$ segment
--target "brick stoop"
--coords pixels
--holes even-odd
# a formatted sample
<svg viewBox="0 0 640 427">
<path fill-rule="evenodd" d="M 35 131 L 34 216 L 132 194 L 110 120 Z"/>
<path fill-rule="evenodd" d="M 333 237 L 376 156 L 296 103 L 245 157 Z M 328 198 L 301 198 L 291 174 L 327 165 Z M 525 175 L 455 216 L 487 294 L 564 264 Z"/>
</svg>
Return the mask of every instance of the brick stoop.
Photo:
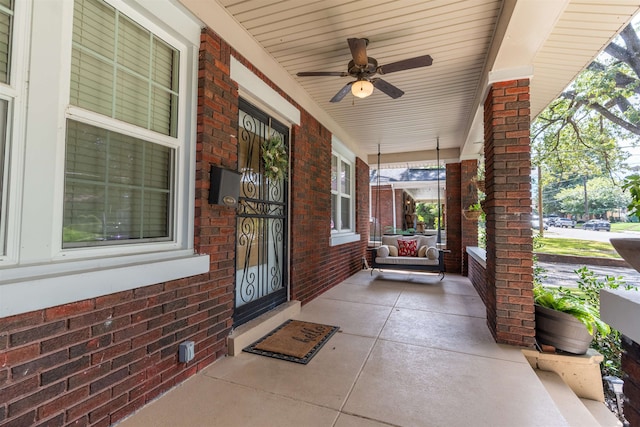
<svg viewBox="0 0 640 427">
<path fill-rule="evenodd" d="M 615 415 L 607 409 L 604 403 L 593 400 L 578 398 L 571 388 L 566 384 L 558 374 L 554 372 L 535 369 L 536 374 L 560 412 L 571 426 L 590 427 L 617 427 L 622 425 Z"/>
<path fill-rule="evenodd" d="M 571 426 L 620 427 L 622 424 L 614 414 L 606 407 L 600 368 L 600 364 L 603 360 L 603 356 L 593 349 L 589 349 L 585 355 L 573 355 L 541 352 L 531 349 L 523 349 L 522 352 L 561 413 Z"/>
</svg>

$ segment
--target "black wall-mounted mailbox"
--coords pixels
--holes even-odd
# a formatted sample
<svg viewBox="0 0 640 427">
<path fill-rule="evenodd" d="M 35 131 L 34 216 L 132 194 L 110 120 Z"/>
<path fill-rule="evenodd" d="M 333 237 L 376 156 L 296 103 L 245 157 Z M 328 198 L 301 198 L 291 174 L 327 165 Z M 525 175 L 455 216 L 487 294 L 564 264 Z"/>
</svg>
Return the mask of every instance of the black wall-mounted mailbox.
<svg viewBox="0 0 640 427">
<path fill-rule="evenodd" d="M 218 204 L 233 207 L 237 207 L 239 194 L 241 177 L 241 173 L 231 170 L 218 167 L 212 165 L 210 171 L 210 179 L 209 204 Z"/>
</svg>

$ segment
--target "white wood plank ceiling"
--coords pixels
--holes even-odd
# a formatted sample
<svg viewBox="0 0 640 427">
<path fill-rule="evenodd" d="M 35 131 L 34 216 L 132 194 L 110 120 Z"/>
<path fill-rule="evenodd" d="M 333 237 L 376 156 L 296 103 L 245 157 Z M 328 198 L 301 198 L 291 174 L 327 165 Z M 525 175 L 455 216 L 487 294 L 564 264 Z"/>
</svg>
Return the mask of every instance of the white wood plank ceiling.
<svg viewBox="0 0 640 427">
<path fill-rule="evenodd" d="M 631 19 L 640 9 L 640 0 L 321 0 L 214 0 L 234 19 L 239 31 L 246 31 L 265 52 L 279 64 L 283 72 L 306 92 L 315 104 L 333 120 L 374 166 L 379 143 L 385 163 L 406 166 L 424 165 L 432 161 L 437 138 L 449 161 L 475 157 L 482 151 L 482 135 L 481 108 L 488 81 L 494 76 L 516 78 L 530 69 L 532 114 L 536 115 L 565 88 L 578 72 L 584 68 Z M 352 77 L 297 77 L 296 73 L 302 71 L 346 71 L 351 55 L 346 39 L 351 37 L 369 38 L 367 53 L 382 65 L 408 58 L 429 54 L 433 59 L 432 66 L 388 74 L 383 78 L 404 91 L 405 95 L 395 100 L 376 89 L 370 97 L 360 100 L 350 94 L 337 104 L 328 102 Z M 189 8 L 196 9 L 213 0 L 179 0 Z M 215 31 L 217 27 L 203 19 Z M 235 46 L 241 53 L 243 46 Z"/>
</svg>

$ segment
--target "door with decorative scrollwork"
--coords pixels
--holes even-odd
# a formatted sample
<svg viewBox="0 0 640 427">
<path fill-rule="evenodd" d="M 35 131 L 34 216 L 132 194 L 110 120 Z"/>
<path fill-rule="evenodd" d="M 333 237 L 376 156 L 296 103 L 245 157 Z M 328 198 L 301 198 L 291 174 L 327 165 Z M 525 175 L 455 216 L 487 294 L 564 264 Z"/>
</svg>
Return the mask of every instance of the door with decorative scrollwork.
<svg viewBox="0 0 640 427">
<path fill-rule="evenodd" d="M 263 156 L 264 142 L 274 137 L 282 140 L 288 152 L 289 129 L 241 98 L 239 106 L 238 157 L 239 170 L 242 174 L 237 219 L 235 300 L 234 325 L 243 324 L 287 300 L 288 281 L 287 270 L 287 215 L 288 209 L 287 178 L 269 176 L 265 172 Z"/>
</svg>

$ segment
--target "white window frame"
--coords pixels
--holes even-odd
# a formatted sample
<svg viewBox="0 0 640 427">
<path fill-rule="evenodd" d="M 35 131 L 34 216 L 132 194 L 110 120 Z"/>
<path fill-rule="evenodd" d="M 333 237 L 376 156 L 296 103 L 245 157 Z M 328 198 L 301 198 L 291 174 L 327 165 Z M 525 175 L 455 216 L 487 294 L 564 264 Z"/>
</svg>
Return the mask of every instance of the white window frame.
<svg viewBox="0 0 640 427">
<path fill-rule="evenodd" d="M 20 0 L 15 2 L 20 8 L 21 21 L 15 27 L 14 39 L 20 46 L 13 52 L 30 52 L 29 58 L 22 58 L 11 71 L 19 88 L 15 93 L 27 95 L 26 86 L 29 81 L 28 97 L 14 101 L 14 129 L 10 165 L 11 181 L 6 255 L 0 256 L 0 317 L 11 315 L 208 272 L 209 256 L 194 254 L 195 145 L 196 135 L 198 57 L 200 41 L 200 23 L 170 0 L 105 0 L 111 5 L 180 51 L 179 113 L 177 138 L 153 134 L 153 140 L 176 149 L 174 239 L 168 242 L 153 242 L 83 248 L 62 249 L 65 142 L 66 120 L 71 119 L 148 140 L 150 135 L 149 131 L 69 105 L 69 97 L 73 16 L 73 0 L 47 2 Z"/>
<path fill-rule="evenodd" d="M 355 179 L 356 173 L 356 155 L 348 149 L 343 143 L 332 135 L 332 157 L 337 156 L 339 170 L 342 161 L 350 165 L 350 175 L 349 179 L 350 187 L 350 228 L 347 230 L 336 229 L 331 231 L 331 246 L 335 246 L 355 242 L 361 239 L 360 235 L 356 231 L 356 205 L 355 207 L 356 193 Z M 337 195 L 336 217 L 341 219 L 341 200 L 342 194 L 340 188 L 340 184 L 338 181 L 337 190 L 331 190 L 331 195 Z"/>
<path fill-rule="evenodd" d="M 15 214 L 16 208 L 21 202 L 21 193 L 18 189 L 21 176 L 23 157 L 20 147 L 20 141 L 24 141 L 24 121 L 26 90 L 27 85 L 21 76 L 26 68 L 27 59 L 26 54 L 29 50 L 29 39 L 26 35 L 28 26 L 28 18 L 31 12 L 31 6 L 30 2 L 15 1 L 12 34 L 12 54 L 8 84 L 0 84 L 0 99 L 8 101 L 7 124 L 6 132 L 7 144 L 5 154 L 6 158 L 4 192 L 0 197 L 4 197 L 3 212 L 3 217 L 0 221 L 0 239 L 4 239 L 4 247 L 0 246 L 0 268 L 5 260 L 10 259 L 16 251 L 18 244 L 16 231 L 20 225 L 19 216 Z"/>
</svg>

